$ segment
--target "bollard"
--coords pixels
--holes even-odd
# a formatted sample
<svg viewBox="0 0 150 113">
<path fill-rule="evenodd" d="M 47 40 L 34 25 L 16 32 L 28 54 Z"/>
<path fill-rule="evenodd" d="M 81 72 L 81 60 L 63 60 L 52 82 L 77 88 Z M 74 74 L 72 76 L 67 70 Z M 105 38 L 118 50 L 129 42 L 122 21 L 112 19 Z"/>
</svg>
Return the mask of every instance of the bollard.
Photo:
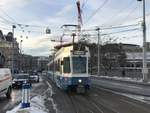
<svg viewBox="0 0 150 113">
<path fill-rule="evenodd" d="M 31 85 L 28 83 L 24 83 L 22 86 L 22 102 L 21 107 L 24 108 L 30 107 L 30 91 Z"/>
</svg>

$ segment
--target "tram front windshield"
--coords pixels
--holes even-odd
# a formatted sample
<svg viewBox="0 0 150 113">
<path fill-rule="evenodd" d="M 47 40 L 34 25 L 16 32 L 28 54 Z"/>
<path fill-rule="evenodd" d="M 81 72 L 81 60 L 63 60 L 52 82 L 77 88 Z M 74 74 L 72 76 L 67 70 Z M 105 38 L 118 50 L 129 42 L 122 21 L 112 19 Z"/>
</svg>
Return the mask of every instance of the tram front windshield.
<svg viewBox="0 0 150 113">
<path fill-rule="evenodd" d="M 72 57 L 73 69 L 73 73 L 86 73 L 86 57 Z"/>
</svg>

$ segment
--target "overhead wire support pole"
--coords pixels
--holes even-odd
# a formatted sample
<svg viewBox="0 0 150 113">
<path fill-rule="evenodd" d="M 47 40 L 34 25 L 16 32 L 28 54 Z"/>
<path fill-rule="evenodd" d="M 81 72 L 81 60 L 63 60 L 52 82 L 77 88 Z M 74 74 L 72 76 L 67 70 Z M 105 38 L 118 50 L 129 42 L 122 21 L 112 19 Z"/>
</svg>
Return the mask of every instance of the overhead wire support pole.
<svg viewBox="0 0 150 113">
<path fill-rule="evenodd" d="M 147 61 L 147 57 L 146 50 L 147 52 L 146 48 L 147 50 L 146 45 L 146 20 L 145 16 L 146 18 L 145 9 L 145 0 L 136 0 L 138 1 L 142 1 L 143 3 L 143 20 L 142 24 L 143 32 L 143 67 L 142 71 L 143 77 L 143 82 L 147 82 L 148 80 L 148 74 Z"/>
<path fill-rule="evenodd" d="M 147 50 L 146 45 L 146 26 L 145 13 L 145 0 L 143 0 L 143 81 L 146 82 L 147 82 L 148 76 L 147 62 L 146 59 L 146 48 Z"/>
<path fill-rule="evenodd" d="M 100 28 L 97 28 L 96 30 L 98 33 L 98 40 L 97 45 L 98 47 L 97 51 L 98 49 L 98 58 L 97 56 L 98 64 L 98 68 L 97 75 L 100 76 Z"/>
</svg>

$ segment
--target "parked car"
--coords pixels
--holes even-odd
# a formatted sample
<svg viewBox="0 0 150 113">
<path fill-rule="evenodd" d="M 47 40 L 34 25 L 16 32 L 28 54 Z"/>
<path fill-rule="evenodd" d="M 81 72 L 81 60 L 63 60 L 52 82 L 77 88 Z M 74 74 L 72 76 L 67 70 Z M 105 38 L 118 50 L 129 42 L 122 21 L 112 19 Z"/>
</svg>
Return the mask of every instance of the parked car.
<svg viewBox="0 0 150 113">
<path fill-rule="evenodd" d="M 6 68 L 0 68 L 0 95 L 1 95 L 5 94 L 8 99 L 11 98 L 12 86 L 12 78 L 10 69 Z"/>
<path fill-rule="evenodd" d="M 47 71 L 42 71 L 42 75 L 45 76 L 47 75 Z"/>
<path fill-rule="evenodd" d="M 21 88 L 23 83 L 28 82 L 29 82 L 29 74 L 23 73 L 19 74 L 17 74 L 13 76 L 13 80 L 12 85 L 13 88 Z"/>
<path fill-rule="evenodd" d="M 31 73 L 29 78 L 30 82 L 39 82 L 40 79 L 38 74 L 36 73 Z"/>
</svg>

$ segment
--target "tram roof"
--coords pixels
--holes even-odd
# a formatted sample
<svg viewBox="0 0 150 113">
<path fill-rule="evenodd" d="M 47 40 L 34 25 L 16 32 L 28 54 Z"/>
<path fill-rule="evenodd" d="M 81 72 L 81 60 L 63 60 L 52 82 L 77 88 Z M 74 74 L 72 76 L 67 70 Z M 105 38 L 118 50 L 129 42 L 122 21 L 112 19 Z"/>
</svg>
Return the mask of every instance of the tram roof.
<svg viewBox="0 0 150 113">
<path fill-rule="evenodd" d="M 72 46 L 73 44 L 73 43 L 64 43 L 66 44 L 61 44 L 54 47 L 56 49 L 62 49 L 60 48 L 65 47 Z M 78 45 L 80 43 L 74 43 L 75 44 L 74 45 Z"/>
</svg>

